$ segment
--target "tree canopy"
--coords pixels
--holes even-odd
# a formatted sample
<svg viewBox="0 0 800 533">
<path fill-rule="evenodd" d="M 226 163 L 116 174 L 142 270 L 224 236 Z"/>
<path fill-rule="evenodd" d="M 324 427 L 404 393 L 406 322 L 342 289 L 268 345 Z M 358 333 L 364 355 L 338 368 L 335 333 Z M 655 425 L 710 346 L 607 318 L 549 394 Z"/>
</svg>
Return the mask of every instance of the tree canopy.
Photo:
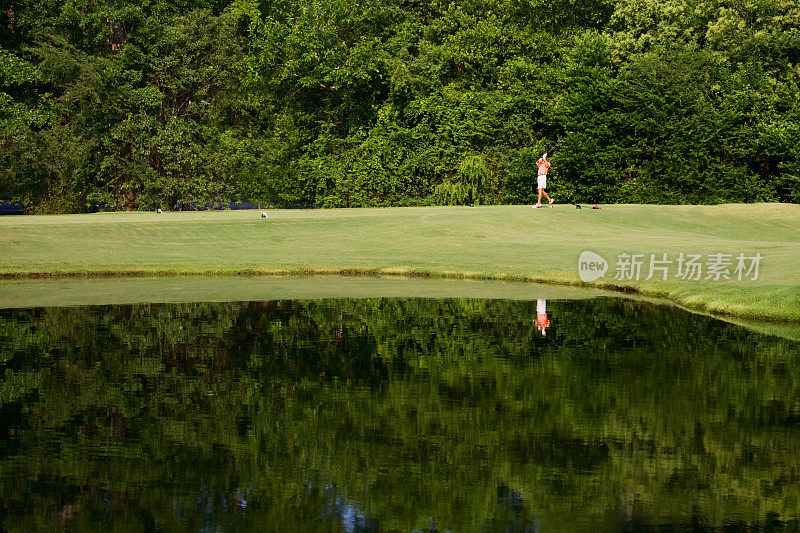
<svg viewBox="0 0 800 533">
<path fill-rule="evenodd" d="M 449 2 L 440 0 L 143 0 L 38 0 L 10 5 L 0 16 L 0 198 L 24 204 L 32 212 L 80 212 L 99 209 L 176 209 L 248 201 L 263 205 L 328 207 L 530 202 L 537 158 L 558 140 L 549 187 L 560 201 L 683 203 L 800 201 L 800 9 L 797 0 L 510 0 Z"/>
</svg>

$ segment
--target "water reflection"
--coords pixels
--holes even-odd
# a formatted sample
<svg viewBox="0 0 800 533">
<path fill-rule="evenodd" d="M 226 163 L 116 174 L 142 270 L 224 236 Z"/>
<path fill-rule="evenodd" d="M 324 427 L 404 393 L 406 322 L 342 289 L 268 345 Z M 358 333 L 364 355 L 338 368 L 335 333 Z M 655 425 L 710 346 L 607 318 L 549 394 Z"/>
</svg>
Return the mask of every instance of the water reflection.
<svg viewBox="0 0 800 533">
<path fill-rule="evenodd" d="M 78 529 L 413 531 L 679 530 L 694 529 L 755 530 L 798 526 L 800 454 L 800 373 L 798 344 L 674 309 L 619 300 L 517 302 L 473 300 L 372 299 L 0 310 L 0 530 Z"/>
<path fill-rule="evenodd" d="M 546 328 L 550 326 L 550 322 L 547 314 L 546 307 L 546 299 L 537 299 L 537 317 L 536 324 L 543 337 L 547 336 L 546 335 Z"/>
</svg>

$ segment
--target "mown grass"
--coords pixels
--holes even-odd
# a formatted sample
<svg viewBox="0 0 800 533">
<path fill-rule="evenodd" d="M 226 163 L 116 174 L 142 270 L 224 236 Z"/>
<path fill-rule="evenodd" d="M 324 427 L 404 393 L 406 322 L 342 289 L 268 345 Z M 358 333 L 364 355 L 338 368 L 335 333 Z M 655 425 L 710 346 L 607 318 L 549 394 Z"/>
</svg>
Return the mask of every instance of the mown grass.
<svg viewBox="0 0 800 533">
<path fill-rule="evenodd" d="M 516 300 L 571 300 L 602 297 L 619 297 L 664 303 L 660 299 L 634 294 L 618 295 L 603 289 L 525 282 L 397 276 L 327 276 L 323 275 L 305 276 L 198 276 L 59 277 L 42 279 L 0 279 L 0 308 L 54 307 L 96 305 L 119 305 L 143 303 L 170 303 L 325 299 L 332 298 L 460 298 Z M 769 321 L 724 317 L 724 319 L 757 332 L 800 341 L 800 321 Z"/>
<path fill-rule="evenodd" d="M 750 204 L 746 205 L 687 206 L 615 205 L 596 210 L 566 206 L 533 210 L 526 206 L 448 207 L 331 210 L 271 210 L 266 220 L 256 211 L 172 213 L 124 213 L 0 218 L 0 241 L 5 251 L 0 262 L 1 277 L 313 273 L 398 274 L 461 278 L 518 280 L 580 285 L 577 263 L 581 251 L 592 250 L 609 260 L 611 270 L 593 286 L 627 290 L 666 299 L 686 307 L 728 316 L 800 321 L 800 206 L 783 204 Z M 674 259 L 680 252 L 703 254 L 725 253 L 763 256 L 758 280 L 685 281 L 672 277 L 667 281 L 645 281 L 647 264 L 639 281 L 615 280 L 614 263 L 620 253 L 669 254 Z"/>
<path fill-rule="evenodd" d="M 596 289 L 530 283 L 385 276 L 266 276 L 193 276 L 189 277 L 61 278 L 28 280 L 0 280 L 0 306 L 7 308 L 55 306 L 112 305 L 156 302 L 167 303 L 240 301 L 259 301 L 293 299 L 362 298 L 396 297 L 401 298 L 465 298 L 519 300 L 544 299 L 572 300 L 607 296 L 609 292 Z"/>
</svg>

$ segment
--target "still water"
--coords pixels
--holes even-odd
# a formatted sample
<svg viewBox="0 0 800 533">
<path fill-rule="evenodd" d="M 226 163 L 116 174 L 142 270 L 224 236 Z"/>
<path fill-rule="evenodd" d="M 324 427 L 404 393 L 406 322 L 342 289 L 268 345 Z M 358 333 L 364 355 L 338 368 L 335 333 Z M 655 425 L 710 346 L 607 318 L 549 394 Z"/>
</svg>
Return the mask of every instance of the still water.
<svg viewBox="0 0 800 533">
<path fill-rule="evenodd" d="M 798 529 L 800 503 L 800 344 L 676 309 L 618 299 L 600 298 L 578 301 L 514 301 L 462 299 L 344 299 L 234 303 L 151 304 L 0 310 L 0 529 L 12 531 L 64 530 L 169 531 L 760 531 Z"/>
</svg>

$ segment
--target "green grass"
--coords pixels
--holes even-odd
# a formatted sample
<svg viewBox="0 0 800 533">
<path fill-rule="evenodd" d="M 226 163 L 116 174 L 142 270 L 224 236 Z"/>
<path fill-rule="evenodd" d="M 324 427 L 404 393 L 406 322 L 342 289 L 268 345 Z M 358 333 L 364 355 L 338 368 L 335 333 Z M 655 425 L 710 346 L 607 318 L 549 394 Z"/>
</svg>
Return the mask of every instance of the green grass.
<svg viewBox="0 0 800 533">
<path fill-rule="evenodd" d="M 329 210 L 274 210 L 263 220 L 259 211 L 172 213 L 119 213 L 84 215 L 0 217 L 0 240 L 5 252 L 0 260 L 0 275 L 7 277 L 50 276 L 320 273 L 414 274 L 463 278 L 521 280 L 580 285 L 576 260 L 583 250 L 593 250 L 610 261 L 609 273 L 593 286 L 631 290 L 670 301 L 689 308 L 734 317 L 800 321 L 800 206 L 783 204 L 751 204 L 745 205 L 689 206 L 616 205 L 594 210 L 564 206 L 534 210 L 526 206 L 450 207 Z M 763 254 L 758 281 L 615 281 L 613 268 L 619 253 L 643 254 L 701 253 Z"/>
<path fill-rule="evenodd" d="M 596 289 L 514 282 L 385 276 L 270 276 L 266 277 L 244 276 L 187 277 L 79 278 L 65 278 L 26 280 L 0 280 L 0 305 L 4 308 L 95 305 L 114 305 L 156 302 L 165 303 L 284 300 L 289 299 L 362 298 L 394 297 L 399 298 L 470 298 L 516 300 L 546 299 L 571 300 L 608 296 L 609 292 Z"/>
<path fill-rule="evenodd" d="M 541 298 L 548 300 L 573 300 L 609 296 L 663 303 L 660 299 L 633 294 L 620 295 L 601 289 L 525 282 L 473 280 L 425 277 L 392 276 L 204 276 L 92 277 L 63 277 L 40 279 L 0 279 L 0 308 L 56 307 L 94 305 L 117 305 L 158 302 L 165 303 L 249 301 L 264 301 L 294 299 L 357 298 L 465 298 L 519 300 L 530 300 Z M 775 322 L 727 317 L 721 317 L 725 320 L 760 333 L 800 341 L 800 321 L 787 321 Z"/>
</svg>

